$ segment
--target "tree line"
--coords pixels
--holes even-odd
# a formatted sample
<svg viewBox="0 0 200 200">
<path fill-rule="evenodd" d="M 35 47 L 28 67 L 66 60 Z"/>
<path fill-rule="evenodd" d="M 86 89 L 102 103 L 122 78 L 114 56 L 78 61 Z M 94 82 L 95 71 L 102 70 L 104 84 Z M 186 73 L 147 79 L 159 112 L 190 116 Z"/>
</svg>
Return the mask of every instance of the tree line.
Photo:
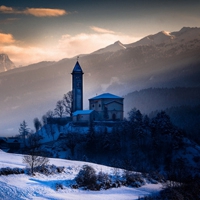
<svg viewBox="0 0 200 200">
<path fill-rule="evenodd" d="M 185 148 L 184 138 L 188 137 L 185 131 L 184 131 L 173 124 L 169 116 L 163 111 L 158 112 L 154 117 L 150 118 L 146 115 L 144 115 L 138 110 L 135 108 L 128 113 L 128 118 L 121 122 L 116 123 L 111 127 L 107 127 L 103 122 L 99 125 L 90 124 L 87 134 L 83 134 L 81 130 L 77 128 L 77 131 L 72 133 L 69 131 L 64 134 L 64 138 L 59 140 L 55 145 L 60 146 L 64 149 L 70 151 L 70 154 L 66 154 L 66 158 L 84 160 L 116 166 L 129 168 L 133 170 L 144 171 L 151 171 L 165 169 L 169 169 L 171 164 L 176 160 L 175 155 L 181 149 Z M 27 138 L 35 132 L 29 130 L 25 121 L 20 126 L 19 130 L 25 144 Z M 34 120 L 36 132 L 42 127 L 38 120 Z M 56 125 L 53 128 L 50 123 L 46 127 L 50 133 L 53 132 Z M 40 137 L 44 137 L 41 131 L 40 133 Z"/>
</svg>

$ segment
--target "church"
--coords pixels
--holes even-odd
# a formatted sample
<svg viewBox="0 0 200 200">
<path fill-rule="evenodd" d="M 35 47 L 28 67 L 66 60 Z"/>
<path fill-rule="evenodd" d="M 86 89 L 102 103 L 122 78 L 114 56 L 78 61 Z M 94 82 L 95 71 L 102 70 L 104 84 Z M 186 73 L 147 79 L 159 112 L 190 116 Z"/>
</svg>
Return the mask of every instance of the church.
<svg viewBox="0 0 200 200">
<path fill-rule="evenodd" d="M 73 113 L 72 118 L 73 116 L 73 122 L 81 122 L 90 123 L 94 121 L 122 121 L 123 119 L 124 114 L 123 107 L 123 102 L 124 98 L 108 93 L 104 93 L 100 95 L 93 97 L 89 99 L 89 110 L 83 110 L 83 76 L 84 74 L 82 69 L 78 61 L 77 59 L 77 61 L 71 74 L 72 74 L 72 86 L 73 102 L 72 107 Z"/>
</svg>

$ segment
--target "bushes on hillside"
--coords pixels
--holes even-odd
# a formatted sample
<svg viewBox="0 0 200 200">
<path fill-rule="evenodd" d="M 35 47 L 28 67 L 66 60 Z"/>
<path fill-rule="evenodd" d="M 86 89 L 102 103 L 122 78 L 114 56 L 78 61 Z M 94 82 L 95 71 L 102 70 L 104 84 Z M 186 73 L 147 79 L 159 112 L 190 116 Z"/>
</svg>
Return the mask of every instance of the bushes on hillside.
<svg viewBox="0 0 200 200">
<path fill-rule="evenodd" d="M 19 174 L 23 174 L 24 173 L 24 169 L 18 168 L 13 168 L 7 167 L 5 168 L 1 168 L 0 171 L 0 175 L 4 175 Z"/>
<path fill-rule="evenodd" d="M 97 175 L 95 171 L 91 166 L 86 165 L 85 164 L 79 172 L 75 179 L 77 185 L 75 185 L 71 186 L 75 189 L 79 188 L 80 187 L 87 190 L 93 190 L 108 189 L 112 187 L 115 187 L 112 182 L 108 174 L 101 172 Z"/>
<path fill-rule="evenodd" d="M 144 178 L 141 176 L 141 174 L 129 171 L 125 171 L 124 173 L 125 181 L 126 179 L 126 184 L 133 187 L 138 187 L 136 188 L 140 187 L 145 184 Z"/>
<path fill-rule="evenodd" d="M 157 196 L 146 196 L 138 199 L 143 200 L 173 200 L 171 199 L 176 200 L 196 199 L 200 199 L 200 178 L 199 176 L 189 177 L 185 174 L 186 177 L 188 178 L 181 182 L 177 182 L 176 184 L 171 184 L 170 181 L 167 181 L 167 182 L 163 184 L 163 188 Z"/>
<path fill-rule="evenodd" d="M 97 174 L 96 173 L 94 169 L 90 166 L 86 165 L 84 165 L 76 177 L 75 180 L 77 184 L 76 185 L 72 185 L 72 188 L 75 189 L 81 188 L 87 190 L 100 190 L 102 189 L 106 190 L 111 188 L 115 188 L 123 186 L 138 187 L 140 187 L 145 184 L 145 182 L 153 183 L 154 184 L 159 183 L 150 176 L 152 175 L 146 174 L 138 173 L 125 170 L 123 174 L 119 173 L 119 176 L 116 176 L 116 174 L 110 175 L 101 171 Z"/>
<path fill-rule="evenodd" d="M 51 175 L 61 173 L 64 171 L 64 167 L 58 167 L 54 165 L 47 165 L 43 166 L 39 166 L 34 168 L 34 172 L 36 172 L 46 175 Z M 31 170 L 32 169 L 28 168 L 27 169 L 28 174 L 31 174 Z"/>
<path fill-rule="evenodd" d="M 47 166 L 38 167 L 34 168 L 34 171 L 40 173 L 47 175 L 58 174 L 56 173 L 61 173 L 63 172 L 65 168 L 63 167 L 58 167 L 54 165 L 45 165 Z M 0 176 L 3 175 L 19 174 L 23 174 L 26 173 L 31 174 L 30 171 L 32 170 L 29 168 L 24 169 L 18 168 L 13 168 L 8 167 L 4 168 L 0 168 Z"/>
<path fill-rule="evenodd" d="M 87 189 L 91 189 L 91 190 L 95 189 L 95 187 L 97 183 L 97 178 L 95 170 L 90 166 L 86 165 L 85 164 L 79 172 L 76 178 L 75 179 L 77 183 L 80 187 L 85 187 Z"/>
</svg>

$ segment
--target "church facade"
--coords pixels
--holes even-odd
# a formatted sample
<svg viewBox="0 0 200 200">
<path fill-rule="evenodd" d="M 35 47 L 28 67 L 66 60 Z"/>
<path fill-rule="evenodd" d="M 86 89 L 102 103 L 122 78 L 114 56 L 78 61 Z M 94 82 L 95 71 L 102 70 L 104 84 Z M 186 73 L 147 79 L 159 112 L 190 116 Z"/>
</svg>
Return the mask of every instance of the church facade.
<svg viewBox="0 0 200 200">
<path fill-rule="evenodd" d="M 117 96 L 113 94 L 107 93 L 102 94 L 89 99 L 89 110 L 83 110 L 83 74 L 84 74 L 80 65 L 78 61 L 77 61 L 71 74 L 72 74 L 72 85 L 73 103 L 72 108 L 73 106 L 73 122 L 82 122 L 89 123 L 93 121 L 119 121 L 123 120 L 124 113 L 123 106 L 123 102 L 124 98 Z"/>
<path fill-rule="evenodd" d="M 94 120 L 101 121 L 114 121 L 118 120 L 119 121 L 123 120 L 123 98 L 109 93 L 105 93 L 89 99 L 89 106 L 90 110 L 94 110 L 95 112 L 95 116 Z"/>
</svg>

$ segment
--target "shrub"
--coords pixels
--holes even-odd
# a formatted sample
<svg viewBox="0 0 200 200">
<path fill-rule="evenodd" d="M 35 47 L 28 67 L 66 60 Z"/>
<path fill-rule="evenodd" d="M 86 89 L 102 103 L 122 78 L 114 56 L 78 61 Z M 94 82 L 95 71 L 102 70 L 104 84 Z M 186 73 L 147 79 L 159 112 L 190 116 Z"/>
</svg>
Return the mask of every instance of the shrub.
<svg viewBox="0 0 200 200">
<path fill-rule="evenodd" d="M 79 172 L 76 178 L 75 179 L 75 180 L 80 187 L 85 187 L 86 189 L 95 190 L 96 190 L 95 187 L 97 185 L 96 180 L 97 182 L 97 176 L 95 170 L 90 166 L 86 165 L 85 164 Z"/>
<path fill-rule="evenodd" d="M 24 172 L 24 170 L 20 168 L 11 168 L 8 167 L 4 168 L 0 168 L 0 176 L 3 175 L 18 174 L 23 174 Z"/>
<path fill-rule="evenodd" d="M 35 167 L 34 170 L 36 172 L 41 173 L 45 175 L 50 175 L 54 174 L 63 173 L 65 168 L 63 167 L 58 167 L 54 165 L 47 165 L 43 166 Z M 28 169 L 29 174 L 30 173 L 30 169 Z"/>
<path fill-rule="evenodd" d="M 106 189 L 110 189 L 112 186 L 111 180 L 107 173 L 103 173 L 102 171 L 100 172 L 99 173 L 97 177 L 98 182 L 99 186 L 99 188 Z"/>
<path fill-rule="evenodd" d="M 100 182 L 109 182 L 110 180 L 110 179 L 107 173 L 105 173 L 101 171 L 98 173 L 97 180 Z"/>
<path fill-rule="evenodd" d="M 141 174 L 132 172 L 130 171 L 125 171 L 124 174 L 124 176 L 126 180 L 127 185 L 129 185 L 133 187 L 140 187 L 145 184 L 144 178 L 143 178 Z"/>
</svg>

